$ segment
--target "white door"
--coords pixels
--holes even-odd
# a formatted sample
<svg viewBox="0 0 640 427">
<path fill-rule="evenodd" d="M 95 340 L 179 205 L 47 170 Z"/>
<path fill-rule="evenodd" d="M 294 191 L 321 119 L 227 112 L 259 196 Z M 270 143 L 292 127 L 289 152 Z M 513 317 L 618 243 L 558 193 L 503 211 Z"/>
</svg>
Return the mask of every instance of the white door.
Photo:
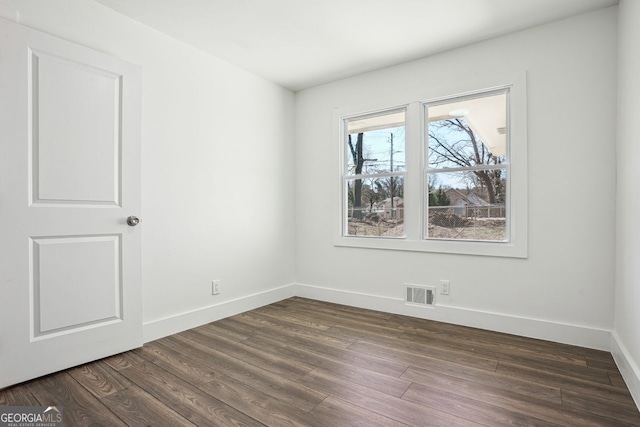
<svg viewBox="0 0 640 427">
<path fill-rule="evenodd" d="M 0 18 L 0 388 L 133 348 L 142 346 L 141 279 L 141 226 L 128 226 L 127 217 L 140 215 L 140 140 L 141 72 L 138 67 L 102 53 L 64 41 Z"/>
</svg>

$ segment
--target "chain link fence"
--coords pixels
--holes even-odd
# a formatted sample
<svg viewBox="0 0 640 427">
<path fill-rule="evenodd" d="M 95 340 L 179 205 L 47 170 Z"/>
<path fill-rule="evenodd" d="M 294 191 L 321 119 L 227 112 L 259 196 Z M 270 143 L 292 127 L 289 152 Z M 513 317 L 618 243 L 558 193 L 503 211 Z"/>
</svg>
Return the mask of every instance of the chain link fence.
<svg viewBox="0 0 640 427">
<path fill-rule="evenodd" d="M 499 241 L 506 241 L 506 210 L 504 205 L 484 205 L 482 206 L 437 206 L 429 207 L 427 237 L 432 238 Z"/>
<path fill-rule="evenodd" d="M 355 236 L 399 237 L 404 237 L 404 207 L 397 207 L 376 211 L 367 208 L 348 209 L 348 234 Z"/>
</svg>

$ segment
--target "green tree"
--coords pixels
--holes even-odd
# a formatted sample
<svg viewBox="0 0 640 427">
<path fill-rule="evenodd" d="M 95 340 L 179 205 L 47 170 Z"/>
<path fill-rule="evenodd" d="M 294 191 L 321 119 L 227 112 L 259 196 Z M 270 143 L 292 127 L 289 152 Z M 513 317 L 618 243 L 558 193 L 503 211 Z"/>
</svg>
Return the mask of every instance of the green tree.
<svg viewBox="0 0 640 427">
<path fill-rule="evenodd" d="M 441 186 L 440 186 L 438 190 L 435 193 L 434 197 L 436 205 L 437 206 L 449 206 L 451 203 L 450 199 L 447 194 L 445 190 L 443 190 Z"/>
<path fill-rule="evenodd" d="M 428 201 L 430 207 L 437 206 L 449 206 L 451 203 L 450 199 L 447 194 L 445 190 L 440 186 L 435 192 L 433 186 L 430 182 L 429 186 Z"/>
</svg>

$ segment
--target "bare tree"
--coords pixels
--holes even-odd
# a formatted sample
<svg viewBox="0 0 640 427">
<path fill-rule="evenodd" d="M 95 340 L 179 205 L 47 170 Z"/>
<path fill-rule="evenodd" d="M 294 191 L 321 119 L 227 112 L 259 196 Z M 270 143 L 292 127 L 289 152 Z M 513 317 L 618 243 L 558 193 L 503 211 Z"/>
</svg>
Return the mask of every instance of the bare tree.
<svg viewBox="0 0 640 427">
<path fill-rule="evenodd" d="M 365 160 L 363 153 L 363 143 L 364 133 L 358 133 L 355 148 L 352 139 L 352 135 L 348 135 L 348 144 L 352 155 L 353 163 L 355 166 L 355 175 L 361 175 Z M 353 205 L 354 210 L 353 213 L 353 218 L 362 219 L 362 179 L 356 179 L 354 184 Z"/>
<path fill-rule="evenodd" d="M 431 122 L 429 126 L 429 162 L 432 167 L 444 165 L 467 167 L 482 165 L 497 165 L 502 163 L 503 157 L 494 155 L 482 142 L 465 121 L 459 118 Z M 502 169 L 489 170 L 475 170 L 471 172 L 481 187 L 486 188 L 489 204 L 504 203 L 504 184 L 502 174 Z"/>
<path fill-rule="evenodd" d="M 362 189 L 362 196 L 367 202 L 370 211 L 372 211 L 375 204 L 381 201 L 386 197 L 386 193 L 379 179 L 375 178 L 376 179 L 370 179 L 370 184 L 363 184 Z"/>
</svg>

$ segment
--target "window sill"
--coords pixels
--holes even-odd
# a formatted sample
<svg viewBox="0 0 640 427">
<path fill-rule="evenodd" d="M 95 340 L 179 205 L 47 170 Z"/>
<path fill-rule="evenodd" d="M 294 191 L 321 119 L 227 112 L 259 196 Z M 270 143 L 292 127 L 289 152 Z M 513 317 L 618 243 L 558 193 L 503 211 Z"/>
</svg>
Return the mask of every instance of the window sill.
<svg viewBox="0 0 640 427">
<path fill-rule="evenodd" d="M 514 243 L 469 241 L 435 240 L 409 240 L 405 238 L 387 238 L 346 236 L 341 236 L 334 239 L 334 246 L 341 247 L 376 249 L 406 251 L 440 253 L 466 255 L 486 256 L 520 258 L 527 258 L 527 249 L 525 245 L 518 245 Z"/>
</svg>

